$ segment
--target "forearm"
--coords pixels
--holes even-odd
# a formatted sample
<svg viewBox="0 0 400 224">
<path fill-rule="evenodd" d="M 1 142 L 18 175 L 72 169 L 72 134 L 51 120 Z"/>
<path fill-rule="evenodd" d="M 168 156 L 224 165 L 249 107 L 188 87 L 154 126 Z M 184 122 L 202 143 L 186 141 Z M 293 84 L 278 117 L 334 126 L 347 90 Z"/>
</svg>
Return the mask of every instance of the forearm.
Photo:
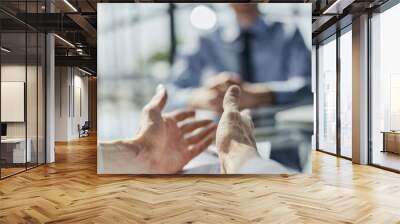
<svg viewBox="0 0 400 224">
<path fill-rule="evenodd" d="M 294 76 L 288 80 L 280 81 L 275 81 L 264 83 L 249 84 L 252 90 L 255 89 L 256 92 L 264 92 L 269 91 L 271 95 L 272 103 L 276 105 L 285 104 L 296 102 L 302 99 L 307 97 L 312 96 L 311 91 L 311 83 L 309 79 L 302 77 Z"/>
<path fill-rule="evenodd" d="M 150 168 L 144 157 L 146 149 L 142 143 L 140 138 L 129 140 L 120 140 L 108 142 L 103 142 L 99 144 L 103 173 L 110 174 L 134 174 L 149 173 Z"/>
<path fill-rule="evenodd" d="M 242 166 L 250 159 L 258 157 L 257 150 L 247 145 L 244 145 L 239 143 L 235 143 L 230 146 L 231 147 L 232 147 L 228 154 L 222 153 L 220 155 L 221 169 L 221 173 L 224 174 L 234 174 L 238 173 Z"/>
</svg>

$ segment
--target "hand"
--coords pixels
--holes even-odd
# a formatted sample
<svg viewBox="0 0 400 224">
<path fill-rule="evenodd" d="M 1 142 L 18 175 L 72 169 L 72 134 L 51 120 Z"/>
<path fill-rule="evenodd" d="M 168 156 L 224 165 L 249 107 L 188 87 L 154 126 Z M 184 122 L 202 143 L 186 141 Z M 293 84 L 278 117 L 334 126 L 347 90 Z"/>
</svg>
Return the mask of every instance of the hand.
<svg viewBox="0 0 400 224">
<path fill-rule="evenodd" d="M 193 93 L 189 102 L 189 106 L 193 108 L 198 109 L 210 110 L 215 112 L 222 113 L 223 109 L 222 110 L 222 105 L 224 94 L 229 86 L 235 84 L 239 84 L 240 80 L 238 76 L 232 73 L 224 72 L 219 74 L 208 79 L 203 87 L 196 89 Z"/>
<path fill-rule="evenodd" d="M 239 75 L 235 73 L 229 72 L 222 72 L 208 79 L 205 84 L 206 87 L 211 90 L 215 90 L 215 95 L 218 96 L 220 101 L 216 102 L 218 105 L 222 105 L 222 99 L 225 93 L 229 87 L 233 85 L 237 85 L 241 87 L 241 93 L 240 108 L 254 108 L 259 106 L 268 105 L 272 103 L 272 93 L 270 89 L 267 84 L 263 83 L 253 83 L 245 82 L 241 80 Z M 222 106 L 218 109 L 218 113 L 222 111 Z"/>
<path fill-rule="evenodd" d="M 144 145 L 146 146 L 146 155 L 149 159 L 150 166 L 153 172 L 160 173 L 175 173 L 181 170 L 189 161 L 207 148 L 212 142 L 215 136 L 216 125 L 209 120 L 203 120 L 191 121 L 179 126 L 179 123 L 189 118 L 194 117 L 195 114 L 193 110 L 181 111 L 176 111 L 163 115 L 161 113 L 166 103 L 167 95 L 165 88 L 159 85 L 157 93 L 149 103 L 145 107 L 142 114 L 142 124 L 138 136 L 142 136 Z"/>
<path fill-rule="evenodd" d="M 240 109 L 249 108 L 253 108 L 261 106 L 269 105 L 271 104 L 273 100 L 272 99 L 273 95 L 271 91 L 268 87 L 268 86 L 262 83 L 242 83 L 241 88 L 242 89 L 241 94 L 240 105 Z"/>
<path fill-rule="evenodd" d="M 241 92 L 239 86 L 231 86 L 226 93 L 223 102 L 223 107 L 224 111 L 221 118 L 217 129 L 216 138 L 216 143 L 221 164 L 221 173 L 228 174 L 237 173 L 244 162 L 251 158 L 258 156 L 257 152 L 256 143 L 253 133 L 254 127 L 250 115 L 249 110 L 245 110 L 239 113 L 240 99 Z"/>
<path fill-rule="evenodd" d="M 195 90 L 194 91 L 190 99 L 188 107 L 196 109 L 210 110 L 215 112 L 222 113 L 222 108 L 223 94 L 217 90 L 213 89 L 210 89 L 206 87 L 202 87 Z"/>
<path fill-rule="evenodd" d="M 239 75 L 235 73 L 229 72 L 222 72 L 218 74 L 207 79 L 204 85 L 210 89 L 214 89 L 219 91 L 220 92 L 225 93 L 229 86 L 234 85 L 240 85 L 243 83 L 242 82 Z"/>
<path fill-rule="evenodd" d="M 206 149 L 214 141 L 216 125 L 209 120 L 195 120 L 187 121 L 188 118 L 192 118 L 195 114 L 193 110 L 180 111 L 176 111 L 166 114 L 161 114 L 167 100 L 167 95 L 165 87 L 159 86 L 156 94 L 144 108 L 142 112 L 141 122 L 141 126 L 137 135 L 133 139 L 123 140 L 100 144 L 103 154 L 103 162 L 106 172 L 111 173 L 129 173 L 150 174 L 154 173 L 163 174 L 177 173 L 192 159 Z"/>
</svg>

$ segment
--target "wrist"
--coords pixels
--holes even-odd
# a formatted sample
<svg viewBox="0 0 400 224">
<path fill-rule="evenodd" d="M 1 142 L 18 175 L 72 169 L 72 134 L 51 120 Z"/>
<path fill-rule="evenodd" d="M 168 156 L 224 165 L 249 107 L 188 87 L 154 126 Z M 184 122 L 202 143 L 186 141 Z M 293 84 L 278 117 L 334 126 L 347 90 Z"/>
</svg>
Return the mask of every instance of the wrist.
<svg viewBox="0 0 400 224">
<path fill-rule="evenodd" d="M 100 159 L 103 168 L 101 173 L 129 174 L 138 174 L 147 173 L 150 167 L 147 158 L 149 153 L 142 137 L 134 137 L 136 138 L 125 140 L 119 140 L 108 142 L 104 142 L 99 144 L 100 155 L 101 159 Z"/>
<path fill-rule="evenodd" d="M 235 149 L 226 154 L 220 155 L 221 168 L 221 172 L 227 174 L 233 174 L 238 173 L 238 172 L 243 165 L 244 164 L 250 159 L 258 157 L 257 151 L 258 150 L 249 146 L 238 145 L 236 146 L 237 147 L 233 146 L 231 147 Z"/>
<path fill-rule="evenodd" d="M 154 158 L 152 147 L 153 149 L 154 147 L 152 144 L 143 134 L 139 133 L 134 137 L 134 138 L 121 141 L 121 144 L 128 149 L 131 150 L 134 155 L 133 160 L 137 163 L 147 167 L 152 167 L 152 165 Z"/>
</svg>

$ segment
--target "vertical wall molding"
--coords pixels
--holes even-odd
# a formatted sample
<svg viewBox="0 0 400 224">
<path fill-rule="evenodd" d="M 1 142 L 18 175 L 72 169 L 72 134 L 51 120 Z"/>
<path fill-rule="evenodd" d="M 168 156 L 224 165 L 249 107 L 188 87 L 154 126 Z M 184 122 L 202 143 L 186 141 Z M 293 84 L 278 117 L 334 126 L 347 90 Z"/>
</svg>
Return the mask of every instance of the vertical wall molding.
<svg viewBox="0 0 400 224">
<path fill-rule="evenodd" d="M 341 45 L 341 31 L 339 27 L 337 28 L 336 37 L 336 153 L 338 156 L 342 156 L 341 153 L 341 93 L 341 57 L 341 51 L 340 53 Z"/>
<path fill-rule="evenodd" d="M 1 108 L 2 110 L 1 105 L 1 88 L 2 72 L 2 55 L 0 52 L 0 125 L 1 123 Z M 2 34 L 1 29 L 2 27 L 2 23 L 0 23 L 0 48 L 2 45 Z M 2 158 L 1 154 L 2 150 L 2 146 L 1 145 L 3 144 L 0 144 L 0 158 Z M 0 179 L 2 179 L 2 169 L 0 166 Z M 0 164 L 1 166 L 1 161 Z"/>
<path fill-rule="evenodd" d="M 88 119 L 90 123 L 90 131 L 95 132 L 97 131 L 97 78 L 95 77 L 90 77 L 88 80 Z"/>
<path fill-rule="evenodd" d="M 55 161 L 55 147 L 54 143 L 55 131 L 55 65 L 55 43 L 53 34 L 50 33 L 46 35 L 46 62 L 47 60 L 46 69 L 46 116 L 46 163 L 51 163 Z"/>
<path fill-rule="evenodd" d="M 353 63 L 352 71 L 353 75 L 352 84 L 352 96 L 353 94 L 352 104 L 352 159 L 354 163 L 363 164 L 368 164 L 368 15 L 364 14 L 354 19 L 352 27 L 353 31 L 352 42 L 352 65 Z"/>
<path fill-rule="evenodd" d="M 315 48 L 315 59 L 316 63 L 315 70 L 315 104 L 314 102 L 315 108 L 315 120 L 316 118 L 315 125 L 315 147 L 318 151 L 319 147 L 319 104 L 319 45 L 317 44 Z"/>
</svg>

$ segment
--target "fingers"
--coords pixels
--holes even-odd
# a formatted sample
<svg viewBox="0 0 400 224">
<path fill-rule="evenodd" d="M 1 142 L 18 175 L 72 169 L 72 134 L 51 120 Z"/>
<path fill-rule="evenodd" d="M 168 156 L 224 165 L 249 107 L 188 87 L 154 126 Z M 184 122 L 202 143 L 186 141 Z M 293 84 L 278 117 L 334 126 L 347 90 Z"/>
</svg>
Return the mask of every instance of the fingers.
<svg viewBox="0 0 400 224">
<path fill-rule="evenodd" d="M 218 89 L 224 92 L 230 85 L 235 85 L 233 84 L 239 85 L 241 84 L 241 80 L 239 75 L 235 73 L 227 72 L 223 72 L 211 78 L 207 81 L 206 86 L 207 86 L 212 89 Z"/>
<path fill-rule="evenodd" d="M 177 122 L 182 121 L 188 118 L 194 117 L 195 115 L 195 111 L 191 109 L 187 109 L 189 110 L 177 110 L 170 113 L 166 116 L 169 116 L 175 119 Z"/>
<path fill-rule="evenodd" d="M 232 85 L 240 85 L 242 82 L 242 80 L 241 80 L 239 75 L 238 74 L 234 74 L 228 79 L 230 80 L 227 80 L 228 83 Z"/>
<path fill-rule="evenodd" d="M 199 128 L 205 127 L 211 123 L 212 123 L 212 120 L 200 120 L 196 121 L 192 121 L 185 124 L 180 127 L 182 133 L 185 134 L 189 133 Z"/>
<path fill-rule="evenodd" d="M 190 145 L 196 144 L 200 142 L 210 134 L 213 133 L 213 135 L 215 135 L 215 131 L 217 127 L 218 126 L 214 123 L 211 123 L 205 127 L 197 133 L 194 134 L 186 138 L 186 142 L 189 146 Z"/>
<path fill-rule="evenodd" d="M 210 108 L 211 110 L 216 112 L 221 113 L 223 112 L 222 101 L 223 103 L 223 96 L 224 98 L 223 94 L 218 94 L 214 99 L 210 100 Z"/>
<path fill-rule="evenodd" d="M 240 100 L 241 91 L 239 86 L 235 85 L 234 85 L 230 87 L 225 94 L 225 96 L 223 102 L 223 106 L 224 110 L 239 110 Z"/>
<path fill-rule="evenodd" d="M 215 131 L 214 131 L 210 133 L 203 139 L 203 140 L 196 144 L 189 147 L 189 160 L 190 160 L 195 157 L 208 148 L 209 145 L 211 145 L 215 137 Z"/>
<path fill-rule="evenodd" d="M 160 84 L 157 87 L 156 93 L 150 101 L 145 107 L 146 110 L 151 111 L 157 110 L 158 111 L 162 111 L 165 106 L 167 99 L 167 92 L 164 86 Z"/>
</svg>

